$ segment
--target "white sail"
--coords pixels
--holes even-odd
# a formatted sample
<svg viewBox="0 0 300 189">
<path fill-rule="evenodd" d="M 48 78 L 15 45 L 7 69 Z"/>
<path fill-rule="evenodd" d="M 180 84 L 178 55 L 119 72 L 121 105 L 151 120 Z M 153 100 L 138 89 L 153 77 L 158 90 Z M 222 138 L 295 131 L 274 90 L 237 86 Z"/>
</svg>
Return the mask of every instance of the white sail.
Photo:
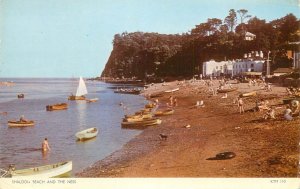
<svg viewBox="0 0 300 189">
<path fill-rule="evenodd" d="M 87 94 L 88 93 L 87 90 L 85 83 L 82 77 L 80 77 L 79 84 L 76 92 L 76 96 L 82 96 Z"/>
</svg>

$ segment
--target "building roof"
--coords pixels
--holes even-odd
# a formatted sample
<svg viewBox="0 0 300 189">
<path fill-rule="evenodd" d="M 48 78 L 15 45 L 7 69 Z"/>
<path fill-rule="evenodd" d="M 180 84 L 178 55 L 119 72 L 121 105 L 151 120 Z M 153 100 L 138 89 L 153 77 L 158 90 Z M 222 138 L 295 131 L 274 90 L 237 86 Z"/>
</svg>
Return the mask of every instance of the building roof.
<svg viewBox="0 0 300 189">
<path fill-rule="evenodd" d="M 276 68 L 278 69 L 274 70 L 274 73 L 289 73 L 293 72 L 293 69 L 289 68 Z"/>
<path fill-rule="evenodd" d="M 246 32 L 245 36 L 248 36 L 255 37 L 256 35 L 252 33 L 248 32 Z"/>
</svg>

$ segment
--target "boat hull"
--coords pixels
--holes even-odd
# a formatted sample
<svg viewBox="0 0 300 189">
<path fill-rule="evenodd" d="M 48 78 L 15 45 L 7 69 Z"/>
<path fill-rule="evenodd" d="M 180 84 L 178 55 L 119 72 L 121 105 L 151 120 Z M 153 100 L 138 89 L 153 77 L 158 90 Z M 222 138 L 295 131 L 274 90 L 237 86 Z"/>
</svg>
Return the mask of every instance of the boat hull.
<svg viewBox="0 0 300 189">
<path fill-rule="evenodd" d="M 256 96 L 257 94 L 257 92 L 255 91 L 247 93 L 245 93 L 241 94 L 240 97 L 245 97 Z"/>
<path fill-rule="evenodd" d="M 161 124 L 162 120 L 158 119 L 145 119 L 141 121 L 128 122 L 124 122 L 124 120 L 121 124 L 122 127 L 127 128 L 125 127 L 130 128 L 142 128 L 150 126 L 153 126 Z"/>
<path fill-rule="evenodd" d="M 60 103 L 62 104 L 48 105 L 47 104 L 46 109 L 47 111 L 62 110 L 66 110 L 68 107 L 69 106 L 65 103 Z"/>
<path fill-rule="evenodd" d="M 84 130 L 76 133 L 75 135 L 77 139 L 78 140 L 82 141 L 91 139 L 97 136 L 98 132 L 98 129 L 96 128 L 91 128 Z"/>
<path fill-rule="evenodd" d="M 64 162 L 61 162 L 59 163 L 42 166 L 32 168 L 24 169 L 13 171 L 11 173 L 11 177 L 13 178 L 32 177 L 47 178 L 64 177 L 69 176 L 72 170 L 72 161 L 68 161 Z"/>
<path fill-rule="evenodd" d="M 35 122 L 34 124 L 34 121 L 21 122 L 19 121 L 8 121 L 8 126 L 11 127 L 21 127 L 34 126 Z"/>
<path fill-rule="evenodd" d="M 86 100 L 86 97 L 84 96 L 70 96 L 69 95 L 68 100 L 74 100 L 72 101 L 77 100 Z"/>
<path fill-rule="evenodd" d="M 170 115 L 174 114 L 174 110 L 172 109 L 168 110 L 160 111 L 156 111 L 154 114 L 156 116 L 163 116 Z"/>
</svg>

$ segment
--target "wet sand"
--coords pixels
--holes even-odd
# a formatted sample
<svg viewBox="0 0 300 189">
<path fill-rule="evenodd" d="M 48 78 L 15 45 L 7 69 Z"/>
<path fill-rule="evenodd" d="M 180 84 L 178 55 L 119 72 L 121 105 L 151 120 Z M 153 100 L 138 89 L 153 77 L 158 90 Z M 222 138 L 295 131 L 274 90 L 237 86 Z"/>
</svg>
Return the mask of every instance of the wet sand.
<svg viewBox="0 0 300 189">
<path fill-rule="evenodd" d="M 272 92 L 267 92 L 256 86 L 248 87 L 247 83 L 236 84 L 238 91 L 230 92 L 227 99 L 221 99 L 222 94 L 211 96 L 208 87 L 199 82 L 189 83 L 170 82 L 165 85 L 155 84 L 147 89 L 143 95 L 147 96 L 154 93 L 180 87 L 179 91 L 172 93 L 164 93 L 163 97 L 158 97 L 160 104 L 166 104 L 170 95 L 177 96 L 178 104 L 173 115 L 162 117 L 163 121 L 161 125 L 147 128 L 139 135 L 126 144 L 122 149 L 76 174 L 77 177 L 223 177 L 227 178 L 234 177 L 296 177 L 300 175 L 298 167 L 299 161 L 300 124 L 299 118 L 289 122 L 281 119 L 284 108 L 281 99 L 287 96 L 285 88 L 274 86 Z M 263 112 L 257 112 L 247 111 L 254 107 L 256 99 L 267 99 L 271 104 L 276 106 L 277 120 L 262 120 Z M 238 106 L 232 102 L 242 92 L 249 92 L 255 90 L 259 93 L 256 97 L 248 97 L 244 99 L 246 112 L 242 115 L 238 113 Z M 234 152 L 236 157 L 225 160 L 206 160 L 221 152 Z M 204 101 L 205 107 L 195 108 L 194 106 L 199 99 Z M 161 140 L 158 134 L 164 134 L 168 136 L 167 140 Z M 213 87 L 218 87 L 216 80 Z M 185 125 L 191 125 L 187 129 Z"/>
</svg>

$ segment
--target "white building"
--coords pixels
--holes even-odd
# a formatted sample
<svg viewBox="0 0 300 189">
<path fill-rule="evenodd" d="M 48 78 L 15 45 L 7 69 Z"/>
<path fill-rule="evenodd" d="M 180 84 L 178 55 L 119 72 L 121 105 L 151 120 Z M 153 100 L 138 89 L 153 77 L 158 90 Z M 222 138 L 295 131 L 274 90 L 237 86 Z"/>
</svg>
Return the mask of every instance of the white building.
<svg viewBox="0 0 300 189">
<path fill-rule="evenodd" d="M 252 52 L 248 54 L 245 54 L 244 59 L 239 59 L 231 61 L 225 61 L 217 62 L 213 60 L 208 61 L 203 63 L 203 76 L 223 76 L 225 75 L 230 76 L 241 75 L 246 72 L 262 72 L 264 63 L 263 57 L 263 53 L 261 52 L 255 51 Z"/>
<path fill-rule="evenodd" d="M 245 40 L 250 41 L 255 39 L 256 37 L 256 35 L 249 32 L 246 32 L 245 36 Z"/>
</svg>

